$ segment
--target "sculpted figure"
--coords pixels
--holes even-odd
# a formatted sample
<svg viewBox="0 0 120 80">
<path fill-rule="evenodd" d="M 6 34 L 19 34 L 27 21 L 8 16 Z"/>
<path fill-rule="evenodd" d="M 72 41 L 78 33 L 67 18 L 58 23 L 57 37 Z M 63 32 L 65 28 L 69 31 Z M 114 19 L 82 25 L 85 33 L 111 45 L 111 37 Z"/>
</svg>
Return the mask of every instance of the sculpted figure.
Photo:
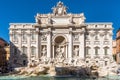
<svg viewBox="0 0 120 80">
<path fill-rule="evenodd" d="M 74 40 L 77 41 L 79 40 L 79 35 L 77 34 L 74 35 Z"/>
<path fill-rule="evenodd" d="M 44 56 L 45 57 L 47 53 L 45 45 L 42 50 L 42 56 Z"/>
<path fill-rule="evenodd" d="M 66 9 L 66 8 L 61 1 L 59 2 L 58 2 L 57 6 L 51 9 L 53 9 L 53 14 L 56 15 L 62 15 L 67 14 Z"/>
<path fill-rule="evenodd" d="M 56 50 L 56 57 L 59 58 L 63 58 L 64 48 L 61 48 L 59 46 Z"/>
<path fill-rule="evenodd" d="M 66 14 L 67 14 L 66 7 L 63 8 L 63 13 Z"/>
<path fill-rule="evenodd" d="M 47 38 L 46 34 L 43 34 L 41 38 L 42 41 L 46 41 L 47 39 Z"/>
<path fill-rule="evenodd" d="M 57 10 L 54 6 L 52 9 L 53 9 L 53 14 L 56 15 Z"/>
<path fill-rule="evenodd" d="M 36 23 L 41 24 L 41 19 L 38 15 L 35 19 L 36 21 Z"/>
<path fill-rule="evenodd" d="M 79 48 L 77 47 L 75 47 L 74 52 L 74 57 L 77 57 L 79 54 Z"/>
<path fill-rule="evenodd" d="M 59 46 L 56 50 L 56 57 L 58 57 L 60 53 L 60 49 Z"/>
<path fill-rule="evenodd" d="M 52 24 L 51 14 L 50 16 L 49 14 L 48 19 L 48 24 Z"/>
</svg>

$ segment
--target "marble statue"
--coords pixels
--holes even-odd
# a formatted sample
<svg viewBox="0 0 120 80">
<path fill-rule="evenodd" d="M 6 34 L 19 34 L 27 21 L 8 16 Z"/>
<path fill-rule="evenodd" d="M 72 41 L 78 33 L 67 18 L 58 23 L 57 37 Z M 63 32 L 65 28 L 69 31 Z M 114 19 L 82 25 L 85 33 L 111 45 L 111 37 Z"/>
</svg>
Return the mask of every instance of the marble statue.
<svg viewBox="0 0 120 80">
<path fill-rule="evenodd" d="M 79 54 L 79 48 L 76 46 L 74 50 L 74 55 L 72 56 L 77 57 Z"/>
<path fill-rule="evenodd" d="M 58 2 L 57 6 L 52 8 L 53 10 L 53 14 L 56 15 L 63 15 L 67 14 L 66 9 L 66 8 L 61 1 L 59 2 Z"/>
<path fill-rule="evenodd" d="M 60 47 L 62 48 L 58 47 L 56 50 L 56 54 L 57 52 L 56 57 L 59 58 L 63 58 L 64 56 L 63 57 L 64 49 L 65 48 Z"/>
<path fill-rule="evenodd" d="M 42 41 L 46 41 L 47 39 L 47 37 L 45 33 L 43 33 L 41 37 L 41 38 Z"/>
<path fill-rule="evenodd" d="M 45 57 L 46 57 L 47 53 L 46 47 L 44 46 L 42 50 L 42 56 Z"/>
</svg>

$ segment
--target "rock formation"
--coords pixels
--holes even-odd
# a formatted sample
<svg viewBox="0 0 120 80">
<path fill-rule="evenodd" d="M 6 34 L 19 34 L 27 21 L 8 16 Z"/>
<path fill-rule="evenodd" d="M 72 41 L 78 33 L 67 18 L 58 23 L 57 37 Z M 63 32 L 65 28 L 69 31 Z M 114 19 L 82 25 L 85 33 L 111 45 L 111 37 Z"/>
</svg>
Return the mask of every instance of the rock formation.
<svg viewBox="0 0 120 80">
<path fill-rule="evenodd" d="M 78 77 L 102 77 L 113 74 L 116 75 L 117 68 L 118 68 L 116 64 L 117 63 L 112 62 L 110 66 L 103 67 L 99 66 L 94 63 L 90 65 L 86 65 L 85 61 L 84 60 L 74 59 L 68 60 L 64 59 L 58 60 L 60 59 L 55 59 L 53 60 L 47 60 L 47 62 L 42 61 L 39 63 L 33 62 L 29 63 L 28 67 L 16 68 L 15 69 L 15 73 L 17 73 L 17 75 L 33 76 L 44 75 L 49 74 L 51 76 L 61 76 L 70 75 Z"/>
</svg>

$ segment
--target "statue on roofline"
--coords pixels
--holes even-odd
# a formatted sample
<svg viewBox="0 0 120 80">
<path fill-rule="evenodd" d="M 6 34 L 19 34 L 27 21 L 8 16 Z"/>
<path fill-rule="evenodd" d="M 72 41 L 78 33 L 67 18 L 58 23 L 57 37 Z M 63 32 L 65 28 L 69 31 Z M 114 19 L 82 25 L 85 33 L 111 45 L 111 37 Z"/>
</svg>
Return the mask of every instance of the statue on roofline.
<svg viewBox="0 0 120 80">
<path fill-rule="evenodd" d="M 67 14 L 66 9 L 67 9 L 66 6 L 63 5 L 63 2 L 59 1 L 57 4 L 57 6 L 52 8 L 53 10 L 53 14 L 56 15 L 60 16 L 63 15 Z"/>
</svg>

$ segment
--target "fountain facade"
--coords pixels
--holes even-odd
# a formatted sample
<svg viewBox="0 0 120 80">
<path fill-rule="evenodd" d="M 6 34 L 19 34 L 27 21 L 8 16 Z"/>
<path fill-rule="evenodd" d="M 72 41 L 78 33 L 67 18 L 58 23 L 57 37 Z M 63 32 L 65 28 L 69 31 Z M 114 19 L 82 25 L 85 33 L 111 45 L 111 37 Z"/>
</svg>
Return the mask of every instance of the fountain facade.
<svg viewBox="0 0 120 80">
<path fill-rule="evenodd" d="M 85 20 L 86 19 L 83 13 L 77 14 L 67 13 L 67 8 L 62 2 L 58 2 L 56 6 L 52 8 L 53 12 L 54 13 L 45 14 L 41 14 L 37 13 L 35 17 L 36 21 L 36 23 L 11 23 L 10 26 L 10 42 L 11 40 L 10 47 L 10 54 L 11 52 L 10 58 L 10 62 L 12 66 L 12 67 L 16 68 L 17 67 L 27 67 L 32 66 L 45 65 L 57 67 L 68 67 L 72 66 L 76 67 L 85 66 L 90 67 L 94 62 L 97 66 L 101 67 L 105 67 L 109 66 L 112 61 L 113 63 L 112 52 L 112 23 L 86 23 Z"/>
</svg>

